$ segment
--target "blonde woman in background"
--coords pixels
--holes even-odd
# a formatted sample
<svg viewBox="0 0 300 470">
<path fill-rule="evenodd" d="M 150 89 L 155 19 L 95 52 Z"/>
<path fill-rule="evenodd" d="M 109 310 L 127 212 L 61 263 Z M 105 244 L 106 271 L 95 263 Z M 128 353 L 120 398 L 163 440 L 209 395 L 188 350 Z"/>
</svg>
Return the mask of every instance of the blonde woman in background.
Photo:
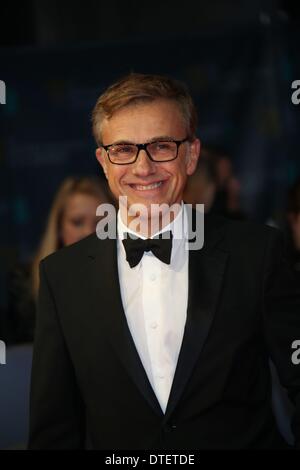
<svg viewBox="0 0 300 470">
<path fill-rule="evenodd" d="M 33 338 L 35 319 L 35 306 L 39 285 L 39 263 L 45 257 L 63 247 L 74 243 L 94 232 L 99 219 L 96 215 L 96 210 L 99 204 L 106 202 L 112 202 L 106 186 L 106 182 L 90 177 L 69 177 L 63 181 L 56 194 L 50 210 L 43 237 L 30 269 L 19 266 L 12 275 L 10 280 L 9 291 L 9 343 L 31 342 Z"/>
</svg>

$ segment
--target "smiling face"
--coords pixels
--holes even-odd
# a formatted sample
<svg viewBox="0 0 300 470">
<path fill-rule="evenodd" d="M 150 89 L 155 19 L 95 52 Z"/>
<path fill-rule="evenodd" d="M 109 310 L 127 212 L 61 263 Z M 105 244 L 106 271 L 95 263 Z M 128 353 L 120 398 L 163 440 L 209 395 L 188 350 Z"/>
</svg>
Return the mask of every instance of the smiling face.
<svg viewBox="0 0 300 470">
<path fill-rule="evenodd" d="M 154 162 L 150 160 L 145 151 L 141 150 L 135 163 L 124 165 L 117 165 L 110 162 L 104 149 L 100 148 L 96 150 L 97 159 L 103 168 L 111 190 L 116 199 L 122 196 L 127 196 L 128 207 L 136 203 L 145 205 L 150 216 L 151 204 L 160 204 L 165 203 L 169 206 L 182 201 L 182 196 L 187 176 L 192 174 L 196 168 L 200 147 L 200 140 L 196 139 L 192 142 L 184 142 L 179 146 L 178 157 L 174 160 L 167 162 Z M 110 120 L 104 120 L 102 127 L 102 141 L 104 146 L 120 142 L 133 143 L 138 144 L 166 138 L 180 140 L 187 138 L 187 129 L 182 115 L 177 104 L 173 101 L 160 99 L 149 103 L 140 103 L 126 107 L 114 113 Z"/>
</svg>

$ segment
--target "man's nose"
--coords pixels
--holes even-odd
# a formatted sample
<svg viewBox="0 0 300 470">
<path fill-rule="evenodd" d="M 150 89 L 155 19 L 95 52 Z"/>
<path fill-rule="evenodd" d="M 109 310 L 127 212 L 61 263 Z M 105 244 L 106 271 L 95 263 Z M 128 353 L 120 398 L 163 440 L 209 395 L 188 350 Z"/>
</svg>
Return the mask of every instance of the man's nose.
<svg viewBox="0 0 300 470">
<path fill-rule="evenodd" d="M 155 173 L 156 169 L 155 162 L 151 161 L 147 153 L 143 148 L 139 152 L 138 157 L 136 161 L 133 165 L 133 174 L 138 175 L 144 176 L 146 175 Z"/>
</svg>

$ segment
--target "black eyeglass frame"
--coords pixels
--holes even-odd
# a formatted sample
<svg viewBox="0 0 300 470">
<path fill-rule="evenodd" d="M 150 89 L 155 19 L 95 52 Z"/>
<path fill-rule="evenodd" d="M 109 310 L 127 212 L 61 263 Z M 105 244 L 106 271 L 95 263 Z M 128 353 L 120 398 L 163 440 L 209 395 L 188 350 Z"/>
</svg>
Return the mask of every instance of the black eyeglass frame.
<svg viewBox="0 0 300 470">
<path fill-rule="evenodd" d="M 124 163 L 118 163 L 114 161 L 112 161 L 110 157 L 109 152 L 110 147 L 111 147 L 118 144 L 100 145 L 106 152 L 109 160 L 112 164 L 121 165 L 125 165 L 132 164 L 136 162 L 140 151 L 144 149 L 146 153 L 150 160 L 156 163 L 162 163 L 171 161 L 175 160 L 178 156 L 178 151 L 181 144 L 190 140 L 189 137 L 185 137 L 187 138 L 180 140 L 169 139 L 171 140 L 160 140 L 146 143 L 138 144 L 129 143 L 126 145 L 134 145 L 137 149 L 136 157 L 133 161 Z M 157 143 L 158 142 L 171 142 L 175 143 L 177 147 L 176 150 L 176 156 L 173 158 L 166 160 L 154 160 L 147 148 L 150 145 Z"/>
</svg>

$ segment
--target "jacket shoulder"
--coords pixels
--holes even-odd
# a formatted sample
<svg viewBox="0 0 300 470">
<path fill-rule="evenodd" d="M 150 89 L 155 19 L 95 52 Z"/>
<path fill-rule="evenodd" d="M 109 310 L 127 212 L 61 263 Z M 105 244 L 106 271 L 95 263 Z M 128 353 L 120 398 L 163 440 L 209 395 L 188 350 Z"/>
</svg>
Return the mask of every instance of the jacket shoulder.
<svg viewBox="0 0 300 470">
<path fill-rule="evenodd" d="M 59 269 L 67 265 L 70 269 L 73 267 L 77 267 L 85 259 L 94 252 L 96 248 L 98 249 L 100 241 L 95 232 L 87 237 L 71 245 L 62 248 L 46 257 L 41 261 L 47 270 Z"/>
<path fill-rule="evenodd" d="M 265 246 L 271 240 L 275 240 L 282 239 L 283 235 L 281 230 L 255 221 L 233 220 L 222 216 L 212 215 L 207 215 L 205 222 L 207 229 L 207 234 L 213 231 L 223 230 L 227 244 L 232 247 L 243 246 L 246 248 L 246 246 Z"/>
</svg>

